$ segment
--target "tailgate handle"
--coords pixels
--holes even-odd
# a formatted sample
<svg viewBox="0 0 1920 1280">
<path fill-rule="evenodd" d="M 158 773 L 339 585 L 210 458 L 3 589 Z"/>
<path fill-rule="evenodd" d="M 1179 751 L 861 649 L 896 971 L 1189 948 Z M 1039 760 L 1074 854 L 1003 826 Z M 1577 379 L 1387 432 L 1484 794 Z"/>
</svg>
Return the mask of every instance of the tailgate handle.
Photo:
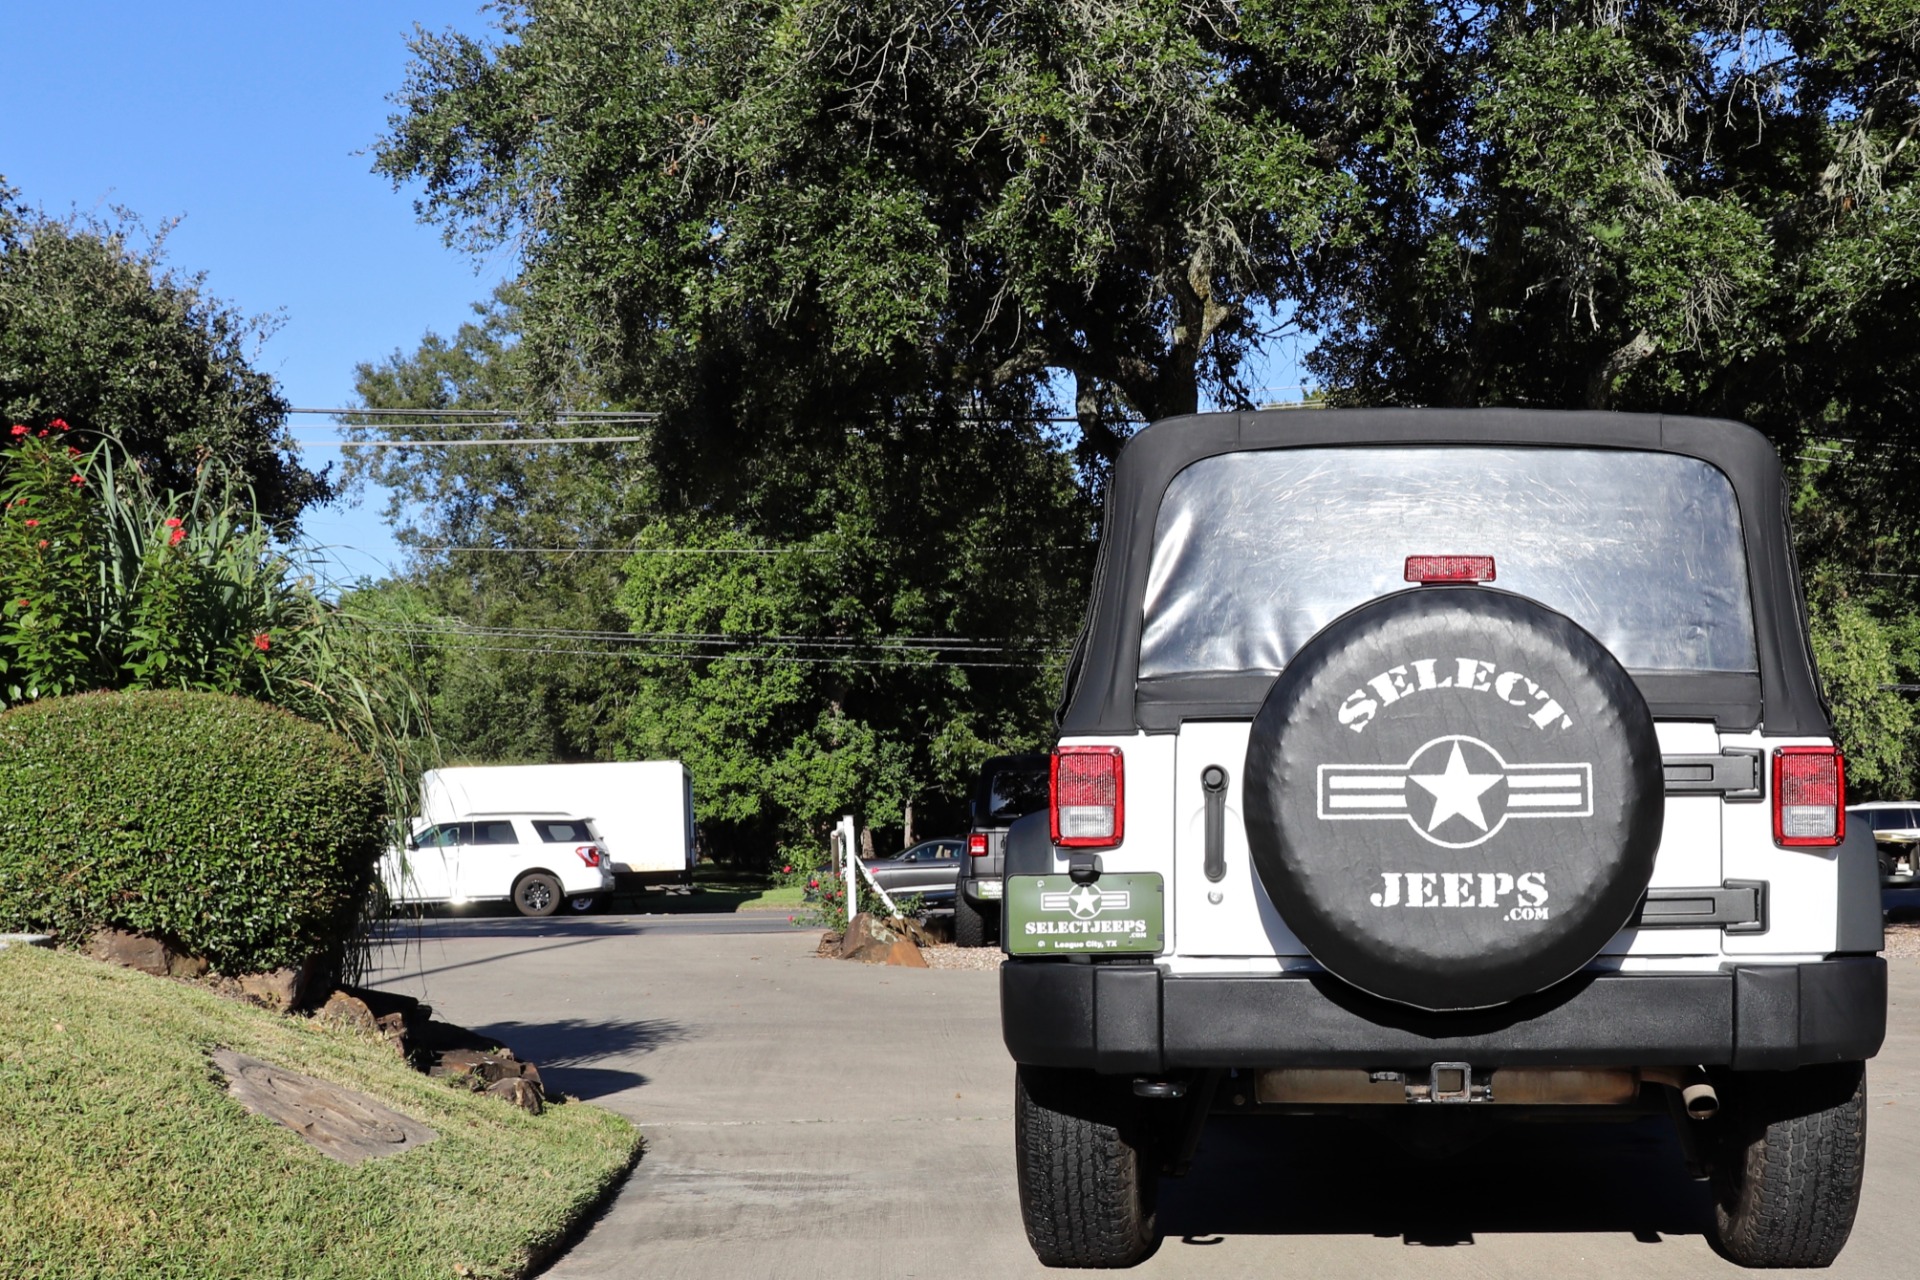
<svg viewBox="0 0 1920 1280">
<path fill-rule="evenodd" d="M 1761 752 L 1756 749 L 1728 748 L 1716 755 L 1694 754 L 1665 754 L 1662 759 L 1666 794 L 1719 794 L 1732 801 L 1757 801 L 1763 797 Z"/>
<path fill-rule="evenodd" d="M 1228 775 L 1225 769 L 1217 765 L 1209 765 L 1201 772 L 1201 782 L 1205 798 L 1204 871 L 1207 881 L 1218 883 L 1225 877 L 1224 842 L 1224 814 Z"/>
</svg>

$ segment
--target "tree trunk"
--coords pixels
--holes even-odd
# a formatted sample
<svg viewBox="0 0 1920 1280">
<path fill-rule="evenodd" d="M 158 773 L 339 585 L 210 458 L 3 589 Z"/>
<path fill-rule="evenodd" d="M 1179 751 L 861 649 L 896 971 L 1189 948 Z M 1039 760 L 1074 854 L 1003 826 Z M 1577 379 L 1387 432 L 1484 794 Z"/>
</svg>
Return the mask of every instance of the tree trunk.
<svg viewBox="0 0 1920 1280">
<path fill-rule="evenodd" d="M 910 798 L 904 805 L 903 826 L 903 847 L 910 847 L 916 843 L 914 825 L 913 805 Z"/>
</svg>

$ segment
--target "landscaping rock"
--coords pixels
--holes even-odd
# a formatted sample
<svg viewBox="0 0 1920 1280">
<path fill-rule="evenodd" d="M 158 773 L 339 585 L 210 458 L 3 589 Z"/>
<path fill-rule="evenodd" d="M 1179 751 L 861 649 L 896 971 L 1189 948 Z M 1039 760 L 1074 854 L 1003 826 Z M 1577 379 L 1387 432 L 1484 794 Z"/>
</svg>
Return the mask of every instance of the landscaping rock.
<svg viewBox="0 0 1920 1280">
<path fill-rule="evenodd" d="M 928 967 L 918 945 L 911 939 L 904 935 L 895 939 L 887 951 L 882 963 L 896 966 L 924 968 Z"/>
<path fill-rule="evenodd" d="M 381 1030 L 378 1020 L 364 1001 L 341 990 L 335 990 L 316 1015 L 314 1021 L 339 1028 L 355 1030 L 368 1035 L 378 1034 Z"/>
<path fill-rule="evenodd" d="M 163 940 L 145 935 L 116 929 L 103 929 L 95 934 L 88 945 L 87 954 L 93 958 L 157 976 L 168 976 L 170 962 L 174 954 Z"/>
<path fill-rule="evenodd" d="M 177 953 L 169 949 L 167 970 L 168 976 L 178 979 L 197 981 L 205 977 L 211 968 L 209 962 L 203 957 Z"/>
<path fill-rule="evenodd" d="M 409 1030 L 402 1015 L 398 1013 L 391 1013 L 375 1018 L 376 1026 L 384 1041 L 404 1060 L 411 1060 L 413 1053 Z"/>
<path fill-rule="evenodd" d="M 401 1058 L 424 1068 L 430 1055 L 429 1030 L 431 1023 L 431 1007 L 411 997 L 391 992 L 343 986 L 336 993 L 352 998 L 368 1010 L 373 1030 L 383 1037 Z"/>
<path fill-rule="evenodd" d="M 882 946 L 890 946 L 896 935 L 894 931 L 867 913 L 861 913 L 853 917 L 839 944 L 840 958 L 855 958 L 866 949 L 876 943 Z"/>
<path fill-rule="evenodd" d="M 315 980 L 322 967 L 320 957 L 311 957 L 297 968 L 288 968 L 262 973 L 240 975 L 239 982 L 244 993 L 270 1008 L 291 1012 L 304 1007 L 310 994 L 314 994 Z"/>
<path fill-rule="evenodd" d="M 519 1107 L 533 1115 L 540 1115 L 544 1107 L 542 1090 L 539 1086 L 525 1079 L 516 1076 L 496 1081 L 485 1090 L 488 1096 L 495 1097 Z"/>
<path fill-rule="evenodd" d="M 888 964 L 909 967 L 927 967 L 910 932 L 916 927 L 908 920 L 879 921 L 864 913 L 853 918 L 844 937 L 839 940 L 837 952 L 839 957 L 874 964 Z"/>
</svg>

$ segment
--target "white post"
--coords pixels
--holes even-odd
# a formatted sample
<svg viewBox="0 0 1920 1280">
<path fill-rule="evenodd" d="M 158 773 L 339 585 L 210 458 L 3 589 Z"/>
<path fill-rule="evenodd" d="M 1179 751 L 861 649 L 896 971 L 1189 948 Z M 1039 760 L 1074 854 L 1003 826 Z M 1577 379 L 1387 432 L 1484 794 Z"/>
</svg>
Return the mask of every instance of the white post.
<svg viewBox="0 0 1920 1280">
<path fill-rule="evenodd" d="M 843 880 L 849 926 L 857 911 L 859 872 L 857 834 L 854 818 L 849 814 L 840 819 L 840 830 L 845 859 Z"/>
</svg>

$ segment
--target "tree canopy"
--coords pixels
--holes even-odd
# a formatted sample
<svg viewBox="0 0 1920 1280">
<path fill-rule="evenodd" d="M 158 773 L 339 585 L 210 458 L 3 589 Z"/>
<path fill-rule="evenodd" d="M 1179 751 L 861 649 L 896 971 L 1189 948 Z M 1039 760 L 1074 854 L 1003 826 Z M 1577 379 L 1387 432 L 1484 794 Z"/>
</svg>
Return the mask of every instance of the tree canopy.
<svg viewBox="0 0 1920 1280">
<path fill-rule="evenodd" d="M 1913 139 L 1920 130 L 1920 5 L 1913 1 L 1455 4 L 1416 0 L 874 0 L 529 0 L 503 7 L 492 35 L 422 32 L 375 163 L 457 247 L 519 253 L 512 340 L 490 352 L 532 417 L 582 406 L 657 410 L 632 454 L 580 466 L 622 494 L 620 537 L 642 551 L 590 590 L 623 619 L 633 660 L 627 745 L 696 757 L 732 821 L 853 804 L 825 761 L 859 758 L 875 813 L 913 790 L 944 746 L 1044 737 L 1045 661 L 1004 676 L 960 662 L 959 639 L 1046 651 L 1065 643 L 1085 587 L 1105 468 L 1136 422 L 1248 399 L 1244 369 L 1289 316 L 1313 343 L 1309 364 L 1330 403 L 1614 408 L 1741 417 L 1770 434 L 1794 468 L 1817 638 L 1849 746 L 1876 788 L 1912 786 L 1914 721 L 1896 685 L 1916 682 L 1911 538 L 1920 219 Z M 536 498 L 471 459 L 433 461 L 417 478 L 478 502 L 483 524 Z M 414 363 L 439 368 L 443 394 L 456 351 L 422 349 Z M 1057 562 L 1015 547 L 1067 546 Z"/>
<path fill-rule="evenodd" d="M 114 437 L 162 490 L 191 493 L 201 464 L 210 459 L 253 491 L 259 513 L 280 525 L 293 521 L 303 508 L 332 494 L 326 474 L 302 467 L 293 454 L 286 426 L 287 405 L 272 377 L 251 364 L 257 346 L 273 329 L 269 319 L 246 317 L 206 293 L 204 276 L 178 274 L 164 264 L 164 229 L 150 236 L 134 216 L 53 218 L 26 205 L 0 180 L 0 416 L 39 428 L 57 415 L 84 438 Z"/>
</svg>

